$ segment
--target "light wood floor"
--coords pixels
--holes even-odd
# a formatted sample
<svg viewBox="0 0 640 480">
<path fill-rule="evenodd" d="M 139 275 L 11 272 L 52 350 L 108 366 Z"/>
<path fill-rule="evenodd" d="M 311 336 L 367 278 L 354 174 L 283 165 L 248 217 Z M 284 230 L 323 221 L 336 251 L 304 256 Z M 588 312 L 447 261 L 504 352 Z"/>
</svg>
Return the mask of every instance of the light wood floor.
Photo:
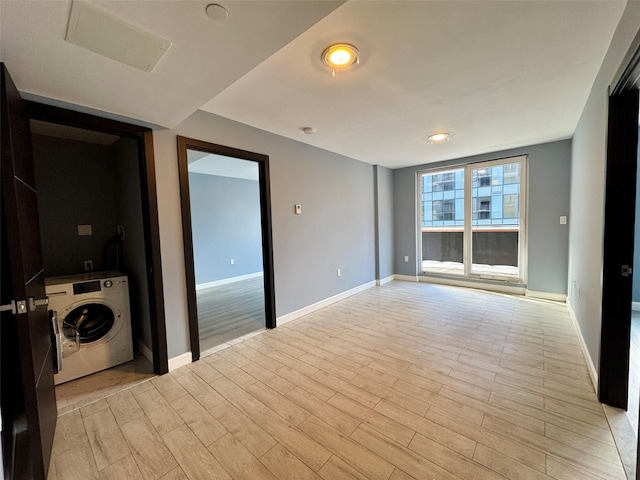
<svg viewBox="0 0 640 480">
<path fill-rule="evenodd" d="M 135 360 L 65 383 L 55 386 L 58 416 L 80 408 L 108 396 L 150 379 L 156 376 L 153 372 L 153 366 L 141 353 L 135 352 Z"/>
<path fill-rule="evenodd" d="M 638 431 L 638 426 L 640 402 L 640 312 L 636 311 L 632 311 L 632 326 L 631 331 L 630 354 L 629 392 L 627 416 L 637 439 Z"/>
<path fill-rule="evenodd" d="M 265 327 L 264 281 L 262 276 L 196 291 L 197 301 L 200 349 L 203 353 L 217 346 Z"/>
<path fill-rule="evenodd" d="M 574 328 L 564 305 L 440 285 L 395 282 L 366 291 L 287 324 L 227 348 L 196 362 L 59 417 L 51 473 L 51 479 L 326 479 L 429 479 L 625 479 L 625 474 L 601 405 L 597 403 Z"/>
</svg>

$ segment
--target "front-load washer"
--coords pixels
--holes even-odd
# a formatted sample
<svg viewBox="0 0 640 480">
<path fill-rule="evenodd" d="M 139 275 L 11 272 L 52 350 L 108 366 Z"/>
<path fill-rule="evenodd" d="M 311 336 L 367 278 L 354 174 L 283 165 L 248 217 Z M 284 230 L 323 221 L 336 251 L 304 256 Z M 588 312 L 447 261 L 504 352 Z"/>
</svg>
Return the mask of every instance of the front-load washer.
<svg viewBox="0 0 640 480">
<path fill-rule="evenodd" d="M 49 298 L 49 307 L 56 319 L 62 352 L 62 368 L 53 376 L 56 385 L 66 382 L 133 360 L 133 351 L 129 299 L 128 282 L 127 275 L 114 271 L 109 271 L 59 277 L 45 278 L 46 293 Z"/>
</svg>

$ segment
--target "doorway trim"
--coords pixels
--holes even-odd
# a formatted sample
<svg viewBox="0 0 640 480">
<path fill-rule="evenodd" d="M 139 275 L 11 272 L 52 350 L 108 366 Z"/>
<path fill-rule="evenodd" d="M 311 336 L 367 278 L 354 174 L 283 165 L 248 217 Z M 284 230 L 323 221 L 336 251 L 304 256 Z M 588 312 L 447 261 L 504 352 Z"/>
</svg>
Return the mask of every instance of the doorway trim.
<svg viewBox="0 0 640 480">
<path fill-rule="evenodd" d="M 142 195 L 142 208 L 148 283 L 154 373 L 161 375 L 168 372 L 168 358 L 160 244 L 153 139 L 152 130 L 149 128 L 44 104 L 27 100 L 28 115 L 30 119 L 112 134 L 133 139 L 137 142 L 138 157 Z"/>
<path fill-rule="evenodd" d="M 260 198 L 263 265 L 264 278 L 265 326 L 270 329 L 276 326 L 272 228 L 269 171 L 269 156 L 185 137 L 178 135 L 177 140 L 182 218 L 184 251 L 190 338 L 192 361 L 197 361 L 200 357 L 199 329 L 196 296 L 195 267 L 193 249 L 192 227 L 187 154 L 188 149 L 251 161 L 258 163 Z"/>
</svg>

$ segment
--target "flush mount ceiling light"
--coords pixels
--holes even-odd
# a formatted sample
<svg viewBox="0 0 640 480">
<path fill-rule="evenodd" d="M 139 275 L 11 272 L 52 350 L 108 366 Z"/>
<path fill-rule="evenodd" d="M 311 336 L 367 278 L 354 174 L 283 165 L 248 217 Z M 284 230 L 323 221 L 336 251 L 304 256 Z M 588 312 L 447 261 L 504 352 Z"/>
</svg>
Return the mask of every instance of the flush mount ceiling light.
<svg viewBox="0 0 640 480">
<path fill-rule="evenodd" d="M 431 144 L 439 143 L 443 143 L 449 141 L 450 137 L 450 134 L 445 132 L 441 132 L 443 133 L 437 133 L 429 136 L 427 139 Z"/>
<path fill-rule="evenodd" d="M 345 43 L 337 43 L 329 46 L 324 50 L 321 57 L 323 62 L 327 67 L 331 68 L 334 76 L 336 70 L 340 70 L 348 68 L 354 64 L 354 63 L 359 64 L 359 51 L 355 46 Z"/>
</svg>

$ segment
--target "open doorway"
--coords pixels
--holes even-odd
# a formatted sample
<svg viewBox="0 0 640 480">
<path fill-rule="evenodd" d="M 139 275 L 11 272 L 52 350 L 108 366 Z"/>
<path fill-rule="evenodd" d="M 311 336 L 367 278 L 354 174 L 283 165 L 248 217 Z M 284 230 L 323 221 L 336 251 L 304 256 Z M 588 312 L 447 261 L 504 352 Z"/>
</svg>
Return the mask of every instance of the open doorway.
<svg viewBox="0 0 640 480">
<path fill-rule="evenodd" d="M 261 155 L 190 139 L 178 137 L 181 191 L 191 346 L 193 360 L 243 336 L 275 326 L 268 170 L 268 157 Z"/>
<path fill-rule="evenodd" d="M 54 376 L 59 415 L 168 370 L 167 358 L 154 177 L 149 175 L 149 168 L 153 169 L 151 130 L 145 128 L 29 102 L 31 137 L 36 183 L 39 193 L 39 215 L 46 291 L 49 298 L 49 307 L 59 326 L 59 337 L 62 354 L 62 370 Z"/>
</svg>

